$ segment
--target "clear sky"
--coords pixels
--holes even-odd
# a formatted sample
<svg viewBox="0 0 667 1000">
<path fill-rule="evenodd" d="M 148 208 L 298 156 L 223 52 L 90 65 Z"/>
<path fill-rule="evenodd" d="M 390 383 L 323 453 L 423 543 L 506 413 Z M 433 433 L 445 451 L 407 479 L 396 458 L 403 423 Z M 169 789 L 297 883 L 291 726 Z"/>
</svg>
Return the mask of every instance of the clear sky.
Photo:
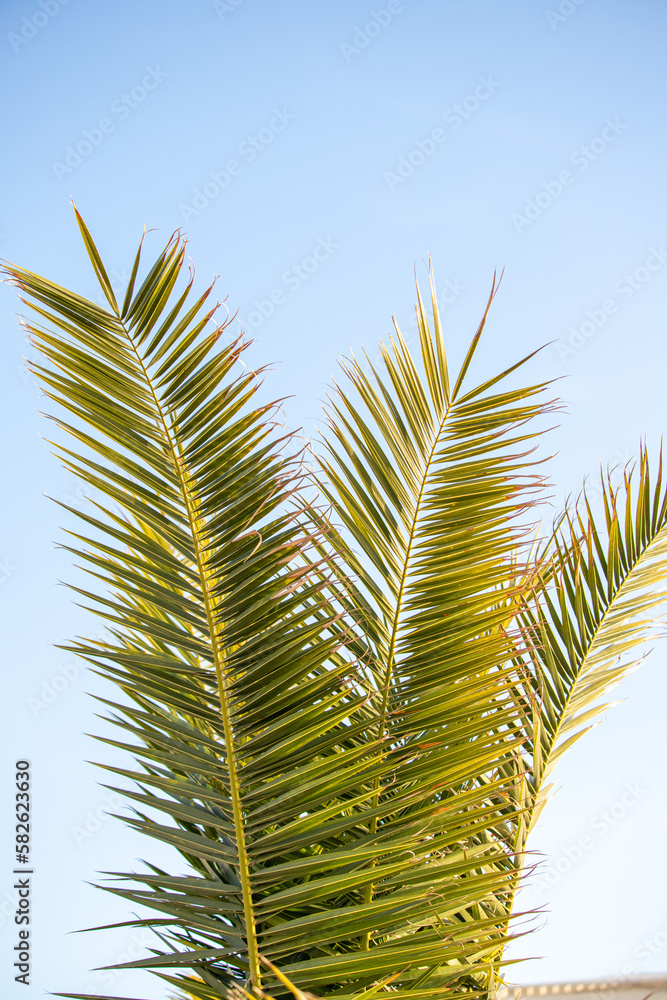
<svg viewBox="0 0 667 1000">
<path fill-rule="evenodd" d="M 184 227 L 201 282 L 220 274 L 219 291 L 253 336 L 252 363 L 276 362 L 270 391 L 287 396 L 286 421 L 313 436 L 337 356 L 388 335 L 392 313 L 411 334 L 414 272 L 431 253 L 451 353 L 459 356 L 481 313 L 495 268 L 506 267 L 478 367 L 496 371 L 544 343 L 555 341 L 531 364 L 535 379 L 565 376 L 558 388 L 570 405 L 551 441 L 555 506 L 603 463 L 624 464 L 645 434 L 654 449 L 665 429 L 667 258 L 666 6 L 663 0 L 310 0 L 95 0 L 2 0 L 0 20 L 4 153 L 1 159 L 0 255 L 88 294 L 95 289 L 68 201 L 73 196 L 120 286 L 128 271 L 144 224 L 159 231 L 150 237 L 154 252 L 176 227 Z M 76 483 L 49 455 L 39 397 L 20 367 L 25 348 L 12 289 L 1 290 L 3 471 L 0 588 L 3 613 L 4 692 L 0 858 L 1 982 L 9 1000 L 29 995 L 8 979 L 13 945 L 9 796 L 14 758 L 30 757 L 35 777 L 34 997 L 47 988 L 163 997 L 162 984 L 148 976 L 87 973 L 88 967 L 136 957 L 148 942 L 127 931 L 67 936 L 75 928 L 126 919 L 126 904 L 87 886 L 97 870 L 124 870 L 157 851 L 104 814 L 109 805 L 87 760 L 114 755 L 83 734 L 102 731 L 87 691 L 101 692 L 101 685 L 54 645 L 95 627 L 58 581 L 73 578 L 67 555 L 52 546 L 67 518 L 43 496 L 83 503 Z M 667 971 L 666 767 L 667 647 L 658 648 L 618 692 L 624 702 L 567 757 L 556 776 L 560 788 L 530 845 L 546 856 L 542 879 L 521 901 L 544 907 L 543 930 L 517 944 L 515 956 L 545 956 L 511 970 L 516 981 L 527 983 Z"/>
</svg>

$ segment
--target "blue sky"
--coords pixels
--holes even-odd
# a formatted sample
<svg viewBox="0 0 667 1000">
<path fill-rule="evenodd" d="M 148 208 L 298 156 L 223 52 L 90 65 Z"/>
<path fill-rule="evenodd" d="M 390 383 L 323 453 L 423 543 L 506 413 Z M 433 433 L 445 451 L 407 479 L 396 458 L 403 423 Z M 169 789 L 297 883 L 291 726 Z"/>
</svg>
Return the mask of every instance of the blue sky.
<svg viewBox="0 0 667 1000">
<path fill-rule="evenodd" d="M 667 424 L 665 401 L 667 272 L 665 69 L 666 6 L 659 0 L 440 0 L 339 0 L 335 3 L 257 0 L 117 1 L 4 0 L 0 14 L 5 151 L 1 162 L 0 255 L 89 295 L 96 292 L 68 201 L 75 198 L 119 286 L 128 272 L 144 223 L 154 252 L 177 226 L 186 230 L 200 281 L 219 275 L 219 294 L 253 336 L 252 363 L 275 362 L 270 393 L 285 397 L 286 422 L 313 437 L 338 355 L 365 345 L 373 356 L 394 315 L 407 334 L 413 333 L 414 274 L 431 254 L 450 350 L 458 358 L 479 319 L 495 268 L 506 270 L 477 367 L 491 372 L 552 341 L 530 365 L 536 379 L 555 377 L 569 408 L 549 440 L 555 506 L 601 464 L 621 465 L 632 457 L 643 434 L 654 451 Z M 13 290 L 2 287 L 2 394 L 4 438 L 0 571 L 7 706 L 0 809 L 2 977 L 9 978 L 11 884 L 8 806 L 12 761 L 28 755 L 35 774 L 34 995 L 59 989 L 163 996 L 161 985 L 144 974 L 115 978 L 85 971 L 91 966 L 136 957 L 146 943 L 123 931 L 75 937 L 68 930 L 127 918 L 126 906 L 86 885 L 98 869 L 127 869 L 150 848 L 103 813 L 110 807 L 87 760 L 111 755 L 83 734 L 100 729 L 88 691 L 101 692 L 100 685 L 54 645 L 95 627 L 58 582 L 72 577 L 67 555 L 52 545 L 67 518 L 43 495 L 82 504 L 78 484 L 50 458 L 39 395 L 20 367 L 25 348 Z M 624 702 L 565 759 L 555 777 L 561 788 L 530 845 L 547 856 L 544 879 L 524 896 L 525 905 L 547 906 L 541 931 L 515 946 L 516 957 L 543 955 L 510 973 L 521 983 L 667 971 L 666 861 L 664 856 L 667 650 L 659 647 L 618 692 Z M 6 997 L 24 997 L 26 990 L 10 982 Z"/>
</svg>

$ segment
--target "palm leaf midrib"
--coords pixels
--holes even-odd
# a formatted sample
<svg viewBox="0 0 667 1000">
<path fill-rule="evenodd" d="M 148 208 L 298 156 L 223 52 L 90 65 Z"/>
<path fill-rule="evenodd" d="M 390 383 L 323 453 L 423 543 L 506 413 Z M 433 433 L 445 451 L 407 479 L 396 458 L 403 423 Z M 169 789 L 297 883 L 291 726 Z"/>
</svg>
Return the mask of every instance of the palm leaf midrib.
<svg viewBox="0 0 667 1000">
<path fill-rule="evenodd" d="M 387 650 L 387 659 L 383 686 L 381 710 L 381 717 L 382 735 L 384 735 L 386 717 L 395 649 L 401 624 L 401 618 L 403 599 L 408 580 L 412 550 L 416 535 L 421 512 L 421 508 L 439 441 L 451 409 L 451 403 L 447 408 L 437 429 L 434 433 L 433 443 L 425 463 L 418 497 L 416 501 L 410 527 L 403 563 L 401 576 L 396 595 L 395 607 L 391 622 L 391 628 Z"/>
<path fill-rule="evenodd" d="M 383 738 L 386 734 L 386 723 L 393 668 L 394 653 L 400 628 L 403 599 L 409 574 L 412 549 L 417 533 L 422 504 L 438 445 L 455 400 L 451 400 L 445 406 L 444 412 L 437 427 L 432 425 L 433 441 L 422 473 L 419 494 L 416 501 L 410 527 L 395 604 L 387 650 L 378 728 L 378 738 Z M 374 809 L 379 805 L 380 789 L 379 777 L 375 777 L 373 799 Z M 366 888 L 364 894 L 364 901 L 367 905 L 372 902 L 374 885 L 370 883 Z M 373 836 L 377 831 L 377 817 L 373 816 L 369 825 L 369 833 Z M 362 941 L 364 949 L 370 948 L 370 932 L 366 931 Z"/>
<path fill-rule="evenodd" d="M 204 564 L 204 554 L 199 528 L 199 521 L 192 506 L 191 495 L 194 491 L 188 488 L 185 478 L 181 451 L 177 447 L 168 424 L 164 410 L 158 397 L 148 370 L 130 332 L 118 313 L 118 322 L 124 333 L 140 368 L 156 410 L 158 422 L 162 429 L 176 474 L 178 484 L 188 519 L 206 615 L 207 626 L 218 685 L 218 695 L 225 739 L 226 761 L 229 772 L 229 784 L 236 836 L 239 875 L 242 890 L 250 975 L 254 981 L 259 981 L 260 971 L 247 849 L 245 841 L 245 829 L 237 765 L 234 751 L 235 741 L 231 718 L 227 680 L 224 672 L 222 652 L 219 647 L 214 622 L 213 598 L 210 589 L 209 574 Z"/>
</svg>

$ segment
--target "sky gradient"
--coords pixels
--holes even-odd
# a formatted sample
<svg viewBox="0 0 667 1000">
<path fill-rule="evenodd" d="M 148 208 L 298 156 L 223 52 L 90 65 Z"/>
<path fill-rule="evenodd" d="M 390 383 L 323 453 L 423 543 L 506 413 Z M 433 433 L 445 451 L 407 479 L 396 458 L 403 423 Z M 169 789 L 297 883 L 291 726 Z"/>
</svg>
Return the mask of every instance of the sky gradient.
<svg viewBox="0 0 667 1000">
<path fill-rule="evenodd" d="M 665 67 L 667 8 L 661 0 L 396 0 L 323 2 L 254 0 L 96 0 L 4 0 L 0 12 L 0 44 L 5 153 L 1 161 L 0 255 L 89 296 L 98 294 L 70 208 L 72 197 L 86 220 L 119 289 L 126 279 L 144 224 L 152 254 L 181 226 L 202 286 L 219 274 L 218 295 L 253 338 L 251 364 L 275 363 L 266 392 L 283 397 L 286 424 L 316 438 L 322 399 L 336 371 L 337 356 L 366 347 L 372 358 L 395 317 L 408 338 L 414 336 L 414 277 L 424 282 L 430 254 L 450 352 L 456 362 L 480 318 L 495 270 L 506 269 L 475 370 L 494 372 L 547 343 L 529 367 L 534 380 L 553 378 L 568 405 L 546 443 L 555 509 L 602 465 L 624 466 L 645 435 L 654 454 L 665 429 L 667 250 Z M 41 398 L 21 365 L 27 351 L 14 290 L 2 287 L 3 469 L 0 571 L 6 689 L 0 808 L 1 994 L 11 1000 L 28 995 L 8 974 L 13 941 L 9 807 L 14 759 L 30 757 L 35 777 L 34 976 L 29 996 L 64 989 L 162 998 L 163 986 L 145 973 L 90 973 L 89 967 L 136 958 L 151 938 L 124 931 L 68 936 L 73 929 L 128 919 L 126 904 L 89 887 L 97 870 L 127 869 L 156 850 L 104 814 L 119 806 L 86 760 L 117 758 L 84 734 L 102 731 L 90 693 L 104 687 L 56 645 L 97 627 L 58 582 L 72 578 L 69 556 L 53 546 L 74 522 L 44 495 L 74 505 L 86 503 L 79 486 L 50 456 Z M 623 703 L 562 762 L 555 776 L 560 789 L 529 844 L 547 859 L 522 903 L 544 907 L 540 931 L 514 946 L 515 957 L 545 956 L 508 971 L 515 982 L 535 982 L 667 971 L 665 706 L 667 647 L 659 647 L 617 693 Z"/>
</svg>

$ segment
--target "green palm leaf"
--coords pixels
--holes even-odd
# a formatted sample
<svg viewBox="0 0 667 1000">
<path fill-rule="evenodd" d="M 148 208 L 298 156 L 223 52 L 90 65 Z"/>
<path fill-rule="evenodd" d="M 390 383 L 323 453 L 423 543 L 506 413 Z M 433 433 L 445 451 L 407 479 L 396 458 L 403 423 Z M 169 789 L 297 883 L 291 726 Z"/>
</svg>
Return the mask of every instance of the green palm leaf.
<svg viewBox="0 0 667 1000">
<path fill-rule="evenodd" d="M 512 794 L 516 806 L 523 807 L 512 825 L 515 851 L 520 866 L 523 862 L 527 840 L 551 794 L 550 776 L 559 759 L 591 728 L 595 720 L 609 705 L 605 699 L 610 690 L 642 662 L 634 653 L 655 631 L 657 613 L 667 598 L 667 491 L 662 484 L 662 458 L 660 454 L 656 484 L 652 487 L 646 446 L 641 448 L 638 469 L 626 469 L 622 486 L 614 489 L 610 473 L 601 475 L 604 524 L 600 528 L 585 491 L 576 506 L 561 516 L 538 557 L 533 580 L 536 587 L 520 611 L 519 620 L 531 656 L 522 662 L 522 678 L 515 691 L 517 705 L 523 705 L 523 729 L 525 740 Z M 514 902 L 518 879 L 506 900 L 508 924 Z"/>
<path fill-rule="evenodd" d="M 561 519 L 544 553 L 549 562 L 535 595 L 536 603 L 526 608 L 522 620 L 537 652 L 538 667 L 527 698 L 539 703 L 538 724 L 527 728 L 533 762 L 528 792 L 531 805 L 523 835 L 527 837 L 548 798 L 550 786 L 544 785 L 560 757 L 591 727 L 596 716 L 609 706 L 604 700 L 610 690 L 642 661 L 631 654 L 650 636 L 659 607 L 667 598 L 667 491 L 662 482 L 662 455 L 654 487 L 651 481 L 647 449 L 642 447 L 637 468 L 625 470 L 622 487 L 614 488 L 609 474 L 601 476 L 604 523 L 600 527 L 585 493 L 578 505 Z"/>
<path fill-rule="evenodd" d="M 106 890 L 153 913 L 128 923 L 155 929 L 156 945 L 145 958 L 119 967 L 147 969 L 186 995 L 203 999 L 326 995 L 358 1000 L 389 991 L 396 997 L 488 996 L 500 975 L 527 835 L 545 799 L 544 780 L 561 754 L 586 730 L 604 692 L 631 667 L 623 658 L 646 636 L 646 623 L 663 597 L 667 550 L 667 489 L 650 487 L 646 452 L 642 452 L 636 502 L 626 476 L 624 508 L 607 481 L 604 491 L 606 531 L 598 532 L 587 501 L 567 515 L 537 559 L 529 546 L 531 509 L 543 498 L 543 482 L 532 454 L 546 414 L 555 408 L 547 383 L 516 385 L 516 374 L 528 358 L 475 385 L 469 375 L 497 285 L 457 375 L 451 376 L 431 275 L 431 319 L 417 290 L 420 358 L 413 359 L 399 330 L 382 351 L 384 373 L 349 360 L 329 402 L 324 456 L 313 481 L 294 437 L 279 429 L 275 404 L 257 401 L 261 375 L 243 366 L 244 341 L 224 343 L 206 292 L 194 295 L 192 274 L 182 283 L 185 243 L 174 236 L 140 282 L 141 244 L 122 304 L 116 298 L 93 240 L 77 212 L 77 221 L 108 309 L 17 266 L 6 270 L 36 317 L 26 326 L 44 362 L 32 366 L 71 445 L 54 445 L 63 464 L 97 491 L 65 544 L 93 582 L 73 589 L 107 624 L 106 638 L 68 645 L 116 688 L 117 697 L 99 699 L 113 728 L 100 742 L 126 750 L 135 762 L 127 767 L 101 765 L 124 786 L 109 785 L 134 804 L 129 826 L 175 851 L 176 869 L 113 873 Z M 334 528 L 312 491 L 333 509 Z"/>
<path fill-rule="evenodd" d="M 242 343 L 218 344 L 223 327 L 212 327 L 207 292 L 194 299 L 191 276 L 182 292 L 177 290 L 185 244 L 172 238 L 135 292 L 141 246 L 122 306 L 118 306 L 89 232 L 77 216 L 90 259 L 109 302 L 108 311 L 18 266 L 7 270 L 38 318 L 29 324 L 30 335 L 46 362 L 32 366 L 46 393 L 61 408 L 55 424 L 75 441 L 72 447 L 55 446 L 64 464 L 106 498 L 80 514 L 84 529 L 71 533 L 71 548 L 99 584 L 99 592 L 78 587 L 78 593 L 109 625 L 109 639 L 70 646 L 122 692 L 120 700 L 105 702 L 122 738 L 104 740 L 129 751 L 139 768 L 107 768 L 136 783 L 134 828 L 178 850 L 188 867 L 180 872 L 119 873 L 109 890 L 158 912 L 161 946 L 133 966 L 149 968 L 195 996 L 224 996 L 241 985 L 281 992 L 285 986 L 271 969 L 262 977 L 260 953 L 299 987 L 354 995 L 389 977 L 398 995 L 438 996 L 459 984 L 478 993 L 499 940 L 505 939 L 495 901 L 507 889 L 507 849 L 503 838 L 488 834 L 507 812 L 506 782 L 497 766 L 511 758 L 521 738 L 509 724 L 514 715 L 488 665 L 475 671 L 464 691 L 459 685 L 471 659 L 427 686 L 431 695 L 448 693 L 452 709 L 427 726 L 426 704 L 414 698 L 420 665 L 378 716 L 376 638 L 358 630 L 357 591 L 337 568 L 334 533 L 322 515 L 299 498 L 303 471 L 272 423 L 273 406 L 254 403 L 258 375 L 241 367 Z M 460 920 L 461 911 L 476 907 L 477 921 Z"/>
<path fill-rule="evenodd" d="M 524 516 L 539 494 L 541 481 L 529 463 L 531 442 L 539 432 L 529 425 L 555 405 L 542 397 L 547 385 L 502 386 L 523 362 L 478 385 L 466 386 L 466 378 L 496 290 L 495 282 L 483 317 L 458 374 L 451 380 L 431 274 L 432 328 L 418 291 L 417 319 L 420 337 L 422 375 L 418 370 L 397 327 L 389 347 L 381 346 L 386 376 L 353 360 L 343 366 L 352 394 L 339 387 L 329 405 L 330 422 L 322 488 L 343 524 L 339 547 L 346 552 L 350 591 L 371 649 L 369 673 L 373 677 L 377 733 L 403 748 L 428 745 L 430 751 L 418 763 L 400 762 L 397 780 L 413 782 L 431 810 L 448 797 L 470 794 L 504 812 L 502 822 L 490 822 L 484 831 L 468 830 L 468 845 L 504 847 L 486 866 L 498 876 L 497 889 L 482 902 L 471 898 L 453 918 L 461 923 L 504 912 L 511 894 L 516 862 L 511 850 L 513 825 L 524 806 L 512 793 L 516 780 L 516 664 L 528 653 L 516 633 L 516 613 L 531 576 L 516 556 L 526 529 Z M 370 884 L 364 898 L 369 906 L 382 887 Z M 409 821 L 409 812 L 398 812 L 391 821 L 395 826 Z M 458 774 L 446 767 L 453 751 L 460 766 Z M 381 804 L 386 793 L 376 784 L 375 799 Z"/>
<path fill-rule="evenodd" d="M 224 961 L 224 980 L 259 981 L 259 903 L 299 876 L 289 867 L 305 853 L 299 844 L 312 838 L 310 813 L 339 815 L 345 802 L 363 798 L 360 759 L 370 767 L 381 757 L 374 742 L 361 742 L 363 695 L 354 689 L 354 659 L 339 651 L 340 639 L 320 571 L 309 574 L 313 526 L 291 506 L 300 470 L 273 429 L 270 405 L 251 407 L 259 376 L 241 366 L 242 342 L 217 346 L 224 327 L 212 327 L 206 292 L 192 303 L 192 279 L 172 302 L 186 247 L 178 238 L 171 240 L 134 294 L 139 252 L 122 310 L 109 295 L 109 312 L 21 268 L 9 268 L 10 275 L 45 325 L 30 324 L 31 339 L 50 364 L 33 366 L 45 391 L 69 416 L 55 421 L 76 440 L 77 450 L 58 448 L 63 463 L 112 502 L 80 514 L 88 532 L 74 534 L 73 547 L 90 573 L 105 583 L 102 594 L 77 590 L 111 625 L 112 640 L 71 646 L 118 686 L 126 698 L 110 705 L 127 741 L 106 740 L 130 749 L 142 769 L 124 773 L 138 781 L 141 808 L 167 815 L 166 826 L 141 811 L 132 823 L 148 835 L 177 847 L 195 871 L 203 893 L 214 889 L 215 912 L 200 913 L 199 903 L 154 883 L 149 903 L 160 909 L 168 899 L 177 941 L 188 944 L 187 965 Z M 255 893 L 251 847 L 271 831 L 282 831 L 276 850 L 265 849 L 267 873 L 280 860 L 285 867 Z M 109 284 L 90 235 L 76 215 L 102 288 Z M 271 807 L 275 793 L 266 776 L 282 779 L 282 788 L 300 787 L 300 794 Z M 146 961 L 169 964 L 172 951 Z M 308 789 L 300 783 L 307 768 L 311 778 Z"/>
</svg>

